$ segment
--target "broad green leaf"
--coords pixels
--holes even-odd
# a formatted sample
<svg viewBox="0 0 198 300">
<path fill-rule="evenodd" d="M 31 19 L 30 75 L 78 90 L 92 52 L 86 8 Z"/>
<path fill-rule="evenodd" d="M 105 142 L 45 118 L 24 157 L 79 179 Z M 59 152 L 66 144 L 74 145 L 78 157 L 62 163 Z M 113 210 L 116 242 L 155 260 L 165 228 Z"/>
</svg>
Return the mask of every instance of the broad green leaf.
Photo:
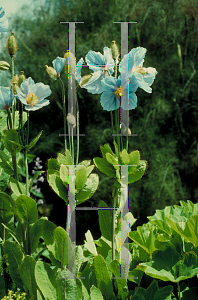
<svg viewBox="0 0 198 300">
<path fill-rule="evenodd" d="M 112 166 L 116 169 L 119 169 L 118 163 L 118 159 L 109 153 L 106 153 L 106 160 L 112 165 L 114 165 Z"/>
<path fill-rule="evenodd" d="M 61 266 L 63 267 L 68 265 L 68 253 L 70 258 L 72 255 L 71 241 L 66 231 L 61 227 L 57 227 L 54 231 L 55 252 L 55 258 L 61 262 Z"/>
<path fill-rule="evenodd" d="M 60 164 L 59 164 L 57 159 L 49 159 L 48 162 L 48 170 L 51 169 L 53 169 L 59 171 L 60 167 Z"/>
<path fill-rule="evenodd" d="M 22 195 L 20 194 L 24 194 L 26 193 L 26 189 L 25 185 L 16 180 L 12 177 L 11 176 L 10 182 L 11 190 L 18 196 Z"/>
<path fill-rule="evenodd" d="M 37 286 L 35 278 L 35 266 L 36 262 L 34 258 L 28 255 L 22 260 L 19 271 L 21 279 L 28 289 L 28 291 L 31 298 L 34 295 L 36 295 Z"/>
<path fill-rule="evenodd" d="M 53 238 L 53 233 L 57 226 L 52 222 L 48 220 L 45 220 L 44 224 L 43 225 L 43 238 L 47 246 L 48 245 L 53 244 L 54 239 Z"/>
<path fill-rule="evenodd" d="M 31 226 L 30 233 L 30 241 L 31 249 L 31 253 L 35 252 L 38 246 L 39 242 L 40 239 L 43 234 L 43 226 L 46 220 L 42 218 L 41 218 L 37 220 L 36 221 L 32 227 Z"/>
<path fill-rule="evenodd" d="M 7 188 L 8 186 L 10 175 L 9 175 L 5 172 L 3 168 L 0 167 L 0 191 L 4 192 Z"/>
<path fill-rule="evenodd" d="M 87 233 L 85 233 L 86 240 L 84 244 L 84 247 L 91 253 L 95 256 L 97 255 L 96 247 L 94 243 L 93 238 L 90 231 L 88 229 Z"/>
<path fill-rule="evenodd" d="M 158 250 L 153 253 L 152 261 L 145 263 L 140 263 L 137 268 L 145 272 L 148 276 L 165 281 L 169 281 L 177 283 L 183 280 L 194 277 L 198 271 L 198 258 L 194 251 L 190 251 L 184 254 L 182 261 L 181 260 L 180 254 L 176 251 L 174 247 L 169 246 L 164 250 Z"/>
<path fill-rule="evenodd" d="M 161 230 L 170 235 L 172 234 L 172 230 L 173 231 L 171 227 L 168 223 L 166 219 L 165 212 L 164 208 L 163 210 L 156 210 L 156 211 L 155 215 L 146 217 L 149 219 L 150 223 L 155 225 L 161 229 Z"/>
<path fill-rule="evenodd" d="M 128 236 L 129 236 L 131 240 L 135 241 L 135 243 L 142 247 L 145 251 L 151 255 L 157 249 L 155 246 L 155 241 L 156 239 L 154 233 L 154 225 L 147 223 L 137 227 L 137 231 L 129 232 Z"/>
<path fill-rule="evenodd" d="M 80 279 L 73 280 L 69 278 L 68 270 L 58 270 L 56 279 L 57 291 L 57 299 L 64 300 L 72 299 L 75 300 L 81 300 L 83 299 L 82 292 L 82 283 Z"/>
<path fill-rule="evenodd" d="M 114 295 L 113 289 L 112 282 L 107 266 L 105 261 L 101 255 L 99 255 L 94 258 L 94 264 L 95 274 L 97 281 L 97 286 L 100 290 L 103 295 L 109 300 L 116 300 L 115 293 Z"/>
<path fill-rule="evenodd" d="M 109 164 L 105 158 L 101 158 L 97 157 L 93 159 L 94 163 L 99 170 L 103 173 L 112 178 L 116 178 L 116 175 L 114 167 L 110 164 Z"/>
<path fill-rule="evenodd" d="M 38 212 L 36 202 L 31 198 L 25 195 L 20 195 L 16 200 L 15 202 L 16 210 L 18 217 L 22 220 L 29 223 L 30 224 L 35 223 L 38 218 Z"/>
<path fill-rule="evenodd" d="M 18 288 L 23 289 L 23 283 L 20 277 L 19 271 L 20 265 L 22 261 L 23 257 L 23 253 L 19 247 L 15 242 L 8 241 L 5 241 L 3 245 L 4 254 L 6 254 L 8 255 L 7 259 L 8 259 L 9 266 L 8 267 L 11 278 L 16 284 Z"/>
<path fill-rule="evenodd" d="M 35 276 L 36 282 L 43 295 L 45 299 L 52 300 L 57 300 L 56 286 L 55 283 L 55 275 L 54 271 L 50 268 L 49 264 L 45 263 L 41 261 L 37 261 L 35 268 Z"/>
<path fill-rule="evenodd" d="M 121 157 L 122 161 L 123 164 L 128 165 L 130 164 L 130 160 L 129 155 L 126 150 L 127 149 L 123 149 L 121 153 Z"/>
<path fill-rule="evenodd" d="M 129 154 L 129 165 L 136 165 L 134 166 L 130 166 L 128 170 L 130 174 L 131 173 L 134 173 L 136 169 L 136 166 L 138 166 L 140 161 L 140 152 L 137 150 L 133 151 Z"/>
<path fill-rule="evenodd" d="M 125 299 L 127 297 L 128 293 L 127 279 L 121 278 L 123 279 L 115 279 L 117 283 L 118 289 L 118 295 L 116 295 L 122 299 Z M 111 261 L 111 264 L 110 262 L 109 267 L 111 271 L 114 275 L 116 277 L 120 277 L 120 262 L 119 264 L 118 260 L 113 260 L 115 261 Z"/>
<path fill-rule="evenodd" d="M 99 178 L 97 174 L 91 174 L 87 179 L 87 180 L 85 184 L 81 190 L 76 194 L 76 198 L 77 204 L 75 205 L 78 205 L 82 203 L 88 199 L 90 199 L 93 194 L 94 194 L 98 187 L 99 182 Z"/>
<path fill-rule="evenodd" d="M 14 209 L 15 211 L 15 202 L 7 193 L 1 192 L 0 193 L 0 200 L 2 201 L 9 202 L 11 205 L 13 210 Z"/>
<path fill-rule="evenodd" d="M 90 290 L 90 294 L 91 300 L 97 300 L 95 299 L 99 300 L 103 300 L 103 298 L 102 294 L 98 288 L 93 285 L 92 286 Z"/>
<path fill-rule="evenodd" d="M 30 144 L 25 146 L 26 150 L 27 151 L 28 151 L 36 144 L 40 137 L 43 131 L 42 129 L 41 131 L 30 143 Z"/>
<path fill-rule="evenodd" d="M 104 159 L 105 158 L 106 160 L 106 153 L 110 153 L 111 155 L 115 156 L 115 155 L 111 149 L 110 145 L 108 144 L 103 145 L 105 146 L 100 146 L 100 148 Z"/>
<path fill-rule="evenodd" d="M 109 210 L 105 210 L 105 209 L 103 210 L 98 210 L 99 219 L 100 229 L 101 233 L 103 237 L 110 241 L 112 241 L 112 228 L 111 215 L 111 211 Z M 103 201 L 102 200 L 99 204 L 99 207 L 103 207 L 106 208 L 108 207 L 106 203 Z"/>
<path fill-rule="evenodd" d="M 2 222 L 2 226 L 6 228 L 9 233 L 12 237 L 17 243 L 22 252 L 24 252 L 25 254 L 24 247 L 23 249 L 18 238 L 14 231 L 12 230 L 4 224 Z"/>
<path fill-rule="evenodd" d="M 14 170 L 12 165 L 10 164 L 12 163 L 6 162 L 0 162 L 0 167 L 3 168 L 6 173 L 11 176 L 12 175 L 14 175 Z"/>
<path fill-rule="evenodd" d="M 135 292 L 132 297 L 135 300 L 146 300 L 150 299 L 157 300 L 171 300 L 171 294 L 173 290 L 173 287 L 170 285 L 168 285 L 164 287 L 159 289 L 158 284 L 156 280 L 153 280 L 153 281 L 147 289 L 141 288 L 143 287 L 138 287 L 138 289 L 135 289 Z"/>
<path fill-rule="evenodd" d="M 3 131 L 8 129 L 7 126 L 7 120 L 8 116 L 7 115 L 3 117 L 0 121 L 0 130 L 1 134 L 5 134 L 4 133 Z"/>
<path fill-rule="evenodd" d="M 81 168 L 77 168 L 76 166 L 76 187 L 77 191 L 81 190 L 85 184 L 87 180 L 87 174 L 86 167 L 82 166 Z"/>
<path fill-rule="evenodd" d="M 23 147 L 19 142 L 18 132 L 17 131 L 13 129 L 10 129 L 5 132 L 4 141 L 5 148 L 10 152 L 19 152 L 21 151 Z"/>
<path fill-rule="evenodd" d="M 64 164 L 62 165 L 68 165 L 68 162 L 66 156 L 61 153 L 58 153 L 57 156 L 57 163 L 60 165 Z"/>
<path fill-rule="evenodd" d="M 87 177 L 89 177 L 89 176 L 93 170 L 94 169 L 94 165 L 90 165 L 92 166 L 87 167 L 86 172 L 87 170 Z"/>
<path fill-rule="evenodd" d="M 83 165 L 87 168 L 88 168 L 91 162 L 91 160 L 85 160 L 81 162 L 77 165 Z"/>
<path fill-rule="evenodd" d="M 182 221 L 181 216 L 177 216 L 173 215 L 167 216 L 166 214 L 166 219 L 169 225 L 180 235 L 187 241 L 189 241 L 193 244 L 195 248 L 198 246 L 198 215 L 194 215 L 189 218 L 190 219 L 183 220 Z"/>
<path fill-rule="evenodd" d="M 48 178 L 48 182 L 49 184 L 58 196 L 63 199 L 66 203 L 67 205 L 68 203 L 68 199 L 67 190 L 63 183 L 59 177 L 53 174 L 49 174 Z"/>
<path fill-rule="evenodd" d="M 139 164 L 136 168 L 135 172 L 131 174 L 129 172 L 128 180 L 129 180 L 128 182 L 129 184 L 139 180 L 140 179 L 141 179 L 144 174 L 146 170 L 147 165 L 147 161 L 143 160 L 140 160 Z"/>
</svg>

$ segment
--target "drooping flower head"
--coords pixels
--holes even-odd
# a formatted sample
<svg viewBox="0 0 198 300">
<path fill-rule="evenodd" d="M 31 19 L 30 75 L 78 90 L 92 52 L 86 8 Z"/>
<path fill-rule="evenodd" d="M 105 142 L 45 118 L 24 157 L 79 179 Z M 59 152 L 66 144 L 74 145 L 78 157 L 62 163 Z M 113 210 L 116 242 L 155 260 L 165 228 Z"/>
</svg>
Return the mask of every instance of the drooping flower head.
<svg viewBox="0 0 198 300">
<path fill-rule="evenodd" d="M 0 110 L 6 110 L 10 108 L 12 104 L 14 97 L 13 99 L 13 95 L 12 88 L 0 87 Z"/>
<path fill-rule="evenodd" d="M 37 83 L 35 84 L 33 79 L 30 76 L 29 78 L 22 82 L 21 87 L 20 85 L 20 90 L 17 94 L 17 98 L 25 105 L 25 109 L 29 111 L 34 111 L 39 109 L 49 104 L 49 100 L 45 99 L 45 97 L 47 97 L 51 94 L 51 90 L 49 86 L 42 83 Z"/>
<path fill-rule="evenodd" d="M 123 73 L 128 73 L 130 82 L 132 80 L 137 82 L 139 87 L 146 91 L 146 92 L 150 93 L 153 91 L 150 87 L 152 84 L 154 80 L 157 73 L 156 69 L 151 67 L 147 68 L 143 67 L 144 58 L 147 50 L 142 47 L 138 47 L 133 49 L 129 52 L 129 54 L 124 55 L 124 56 L 119 67 L 119 71 Z"/>
<path fill-rule="evenodd" d="M 3 7 L 0 7 L 0 33 L 4 33 L 7 32 L 8 28 L 8 20 L 5 16 L 5 11 Z"/>
<path fill-rule="evenodd" d="M 57 73 L 57 77 L 59 77 L 62 70 L 65 64 L 66 60 L 66 58 L 57 57 L 57 58 L 52 61 L 53 66 Z"/>
<path fill-rule="evenodd" d="M 102 85 L 104 90 L 101 96 L 100 101 L 102 106 L 104 110 L 111 111 L 118 109 L 121 106 L 123 110 L 129 110 L 133 109 L 137 107 L 137 97 L 135 93 L 138 87 L 138 85 L 133 79 L 128 85 L 128 81 L 127 76 L 122 76 L 123 83 L 121 85 L 121 76 L 119 76 L 117 80 L 115 77 L 108 77 L 104 78 L 101 82 Z"/>
</svg>

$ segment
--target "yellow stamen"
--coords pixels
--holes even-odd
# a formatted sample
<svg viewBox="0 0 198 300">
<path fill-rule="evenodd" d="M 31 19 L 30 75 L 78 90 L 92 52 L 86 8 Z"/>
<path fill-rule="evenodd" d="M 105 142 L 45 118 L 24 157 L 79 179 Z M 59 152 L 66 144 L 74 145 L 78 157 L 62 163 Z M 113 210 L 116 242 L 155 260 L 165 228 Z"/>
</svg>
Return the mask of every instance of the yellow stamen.
<svg viewBox="0 0 198 300">
<path fill-rule="evenodd" d="M 38 99 L 36 95 L 34 94 L 36 93 L 29 93 L 31 94 L 27 94 L 26 101 L 29 105 L 30 103 L 30 106 L 33 106 L 38 103 Z"/>
<path fill-rule="evenodd" d="M 120 87 L 121 88 L 116 88 L 114 92 L 115 96 L 119 99 L 120 97 L 125 95 L 126 94 L 124 90 Z"/>
<path fill-rule="evenodd" d="M 149 71 L 144 71 L 142 67 L 140 66 L 134 71 L 137 72 L 143 75 L 143 76 L 149 73 L 147 72 Z"/>
</svg>

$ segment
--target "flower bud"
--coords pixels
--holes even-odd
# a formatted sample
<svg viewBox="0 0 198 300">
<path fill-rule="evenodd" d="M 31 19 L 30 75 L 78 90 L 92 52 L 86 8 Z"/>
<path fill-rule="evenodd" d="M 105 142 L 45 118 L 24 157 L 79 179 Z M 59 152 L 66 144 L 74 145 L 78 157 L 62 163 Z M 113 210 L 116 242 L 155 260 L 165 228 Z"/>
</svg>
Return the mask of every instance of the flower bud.
<svg viewBox="0 0 198 300">
<path fill-rule="evenodd" d="M 74 73 L 75 71 L 75 57 L 73 53 L 68 50 L 64 55 L 64 58 L 66 58 L 65 66 L 63 67 L 65 67 L 65 71 L 70 74 Z M 68 62 L 68 57 L 69 59 L 69 65 Z"/>
<path fill-rule="evenodd" d="M 10 66 L 9 63 L 8 63 L 5 61 L 0 61 L 0 70 L 8 70 Z"/>
<path fill-rule="evenodd" d="M 121 126 L 121 134 L 125 136 L 127 136 L 127 130 L 125 125 L 122 121 Z M 131 134 L 131 131 L 128 127 L 128 136 L 132 135 Z"/>
<path fill-rule="evenodd" d="M 17 74 L 11 79 L 11 83 L 12 89 L 14 94 L 16 95 L 20 89 L 19 86 L 19 75 Z"/>
<path fill-rule="evenodd" d="M 89 82 L 93 75 L 92 73 L 90 74 L 84 75 L 81 79 L 79 84 L 81 88 L 85 87 L 88 82 Z"/>
<path fill-rule="evenodd" d="M 117 47 L 116 41 L 112 41 L 111 48 L 112 55 L 113 59 L 117 59 L 119 56 L 120 55 L 118 45 Z"/>
<path fill-rule="evenodd" d="M 67 118 L 68 125 L 73 128 L 77 127 L 76 126 L 76 120 L 74 115 L 70 113 L 68 113 Z"/>
<path fill-rule="evenodd" d="M 26 76 L 24 75 L 24 71 L 21 71 L 21 74 L 19 76 L 19 87 L 21 85 L 24 80 L 26 80 Z"/>
<path fill-rule="evenodd" d="M 56 80 L 57 78 L 57 74 L 56 70 L 52 67 L 47 67 L 49 66 L 45 65 L 46 69 L 47 72 L 52 79 Z"/>
<path fill-rule="evenodd" d="M 8 53 L 9 53 L 12 58 L 16 52 L 18 48 L 17 47 L 17 43 L 15 35 L 14 37 L 14 32 L 11 32 L 11 34 L 8 38 L 7 41 L 7 45 Z"/>
</svg>

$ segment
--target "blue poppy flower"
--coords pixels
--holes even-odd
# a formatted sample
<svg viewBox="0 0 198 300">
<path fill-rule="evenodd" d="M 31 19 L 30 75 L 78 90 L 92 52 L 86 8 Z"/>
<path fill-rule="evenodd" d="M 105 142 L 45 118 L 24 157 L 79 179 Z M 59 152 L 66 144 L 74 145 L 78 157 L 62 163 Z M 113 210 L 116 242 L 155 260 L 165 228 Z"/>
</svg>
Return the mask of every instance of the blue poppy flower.
<svg viewBox="0 0 198 300">
<path fill-rule="evenodd" d="M 132 80 L 137 82 L 139 87 L 145 90 L 146 92 L 150 93 L 153 91 L 150 87 L 152 84 L 154 80 L 157 73 L 156 69 L 151 67 L 147 68 L 143 68 L 143 64 L 145 55 L 147 50 L 142 47 L 138 47 L 133 49 L 129 52 L 129 54 L 124 55 L 124 56 L 119 67 L 119 71 L 123 73 L 127 73 L 129 74 L 129 78 L 130 82 Z M 122 69 L 121 67 L 122 64 Z"/>
<path fill-rule="evenodd" d="M 57 73 L 57 78 L 59 77 L 62 70 L 65 64 L 66 60 L 65 58 L 58 57 L 52 61 L 53 66 Z"/>
<path fill-rule="evenodd" d="M 13 98 L 14 100 L 12 89 L 10 88 L 11 89 L 4 87 L 0 87 L 0 110 L 6 110 L 12 106 Z"/>
<path fill-rule="evenodd" d="M 113 74 L 114 70 L 114 61 L 112 57 L 112 53 L 110 48 L 106 47 L 103 48 L 104 54 L 103 56 L 100 52 L 90 51 L 89 51 L 85 58 L 86 62 L 90 69 L 94 71 L 94 85 L 93 83 L 89 90 L 92 94 L 99 94 L 103 92 L 103 87 L 101 83 L 102 79 L 109 76 Z"/>
<path fill-rule="evenodd" d="M 126 75 L 122 75 L 122 81 L 124 82 L 121 86 L 121 76 L 119 76 L 117 80 L 115 77 L 107 77 L 103 79 L 102 79 L 101 83 L 103 87 L 104 90 L 101 96 L 100 101 L 101 104 L 104 110 L 111 111 L 118 109 L 120 107 L 120 103 L 121 101 L 121 106 L 123 110 L 128 110 L 135 109 L 137 106 L 137 97 L 135 93 L 138 87 L 138 85 L 136 81 L 132 80 L 129 82 L 127 76 Z"/>
<path fill-rule="evenodd" d="M 27 79 L 21 84 L 19 92 L 17 94 L 17 98 L 25 105 L 25 109 L 29 111 L 34 111 L 39 109 L 49 104 L 49 100 L 48 100 L 44 98 L 48 96 L 51 94 L 51 90 L 49 86 L 42 83 L 37 83 L 35 84 L 33 79 L 30 77 Z"/>
<path fill-rule="evenodd" d="M 8 28 L 8 19 L 3 15 L 5 15 L 5 11 L 3 7 L 0 7 L 0 33 L 4 33 L 7 32 Z"/>
</svg>

